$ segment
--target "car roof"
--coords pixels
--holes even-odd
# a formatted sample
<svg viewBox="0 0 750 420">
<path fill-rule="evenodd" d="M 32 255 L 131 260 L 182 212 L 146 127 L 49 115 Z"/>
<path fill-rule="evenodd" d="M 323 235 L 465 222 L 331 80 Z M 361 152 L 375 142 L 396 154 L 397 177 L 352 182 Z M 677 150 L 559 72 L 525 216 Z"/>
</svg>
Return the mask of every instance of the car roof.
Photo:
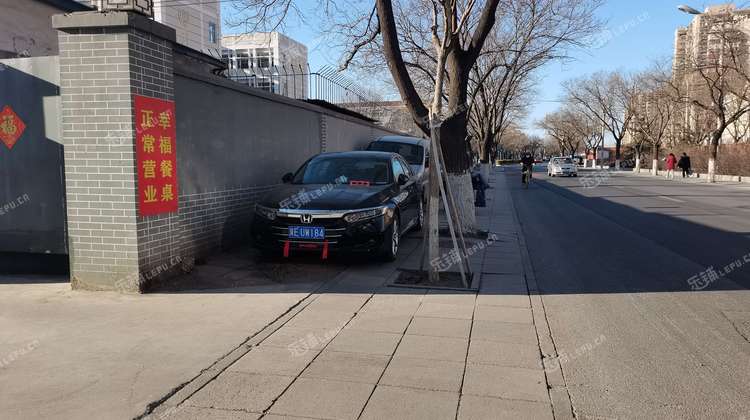
<svg viewBox="0 0 750 420">
<path fill-rule="evenodd" d="M 376 142 L 387 142 L 400 143 L 425 146 L 426 140 L 424 139 L 414 137 L 391 135 L 387 136 L 384 136 L 377 139 Z"/>
<path fill-rule="evenodd" d="M 390 152 L 372 151 L 346 151 L 344 152 L 327 152 L 316 155 L 314 158 L 323 157 L 341 157 L 364 158 L 368 157 L 373 158 L 389 159 L 395 156 L 399 156 L 395 153 Z"/>
</svg>

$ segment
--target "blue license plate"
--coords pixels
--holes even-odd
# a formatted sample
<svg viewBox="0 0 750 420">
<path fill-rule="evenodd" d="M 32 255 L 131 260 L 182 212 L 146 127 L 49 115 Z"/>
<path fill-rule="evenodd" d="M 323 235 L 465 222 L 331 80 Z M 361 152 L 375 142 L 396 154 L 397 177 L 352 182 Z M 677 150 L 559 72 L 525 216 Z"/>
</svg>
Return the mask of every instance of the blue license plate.
<svg viewBox="0 0 750 420">
<path fill-rule="evenodd" d="M 325 227 L 299 226 L 288 226 L 288 238 L 293 239 L 325 239 Z"/>
</svg>

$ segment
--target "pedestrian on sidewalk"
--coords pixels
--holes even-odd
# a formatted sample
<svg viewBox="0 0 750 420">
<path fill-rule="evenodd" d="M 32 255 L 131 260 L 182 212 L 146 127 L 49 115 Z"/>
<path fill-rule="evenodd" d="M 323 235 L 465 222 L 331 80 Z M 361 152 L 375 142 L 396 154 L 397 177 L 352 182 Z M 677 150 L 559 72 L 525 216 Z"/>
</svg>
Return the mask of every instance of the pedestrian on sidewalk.
<svg viewBox="0 0 750 420">
<path fill-rule="evenodd" d="M 690 158 L 684 151 L 677 165 L 678 167 L 682 169 L 682 177 L 685 178 L 690 176 L 691 174 L 691 163 Z"/>
<path fill-rule="evenodd" d="M 666 171 L 667 169 L 666 179 L 674 179 L 674 170 L 677 163 L 677 161 L 676 157 L 673 153 L 669 153 L 668 157 L 666 159 Z"/>
<path fill-rule="evenodd" d="M 473 168 L 471 174 L 472 185 L 474 190 L 476 191 L 475 196 L 475 207 L 486 207 L 486 199 L 485 190 L 490 188 L 488 182 L 482 174 L 481 171 L 481 166 L 478 162 Z"/>
</svg>

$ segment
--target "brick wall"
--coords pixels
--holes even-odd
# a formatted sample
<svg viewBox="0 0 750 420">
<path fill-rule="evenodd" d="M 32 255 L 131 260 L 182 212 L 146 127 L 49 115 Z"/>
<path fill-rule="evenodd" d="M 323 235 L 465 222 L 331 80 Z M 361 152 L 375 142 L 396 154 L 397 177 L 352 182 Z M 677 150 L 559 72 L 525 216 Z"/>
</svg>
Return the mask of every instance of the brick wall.
<svg viewBox="0 0 750 420">
<path fill-rule="evenodd" d="M 173 60 L 172 41 L 136 29 L 130 28 L 128 32 L 128 40 L 130 72 L 130 83 L 131 95 L 140 95 L 165 100 L 174 101 Z M 179 214 L 164 214 L 155 216 L 143 217 L 139 216 L 137 224 L 138 234 L 138 253 L 141 272 L 150 272 L 158 267 L 163 265 L 165 261 L 179 261 L 183 256 L 180 251 L 181 235 Z M 180 148 L 179 139 L 176 139 L 175 147 Z M 136 113 L 133 107 L 132 114 Z"/>
<path fill-rule="evenodd" d="M 103 28 L 81 28 L 60 34 L 60 76 L 62 105 L 62 132 L 64 141 L 67 214 L 72 280 L 74 286 L 92 289 L 107 288 L 116 280 L 139 271 L 136 209 L 134 153 L 132 129 L 133 125 L 130 86 L 130 66 L 128 58 L 128 34 L 117 29 Z"/>
<path fill-rule="evenodd" d="M 54 16 L 53 25 L 59 29 L 60 59 L 60 80 L 62 103 L 62 134 L 64 145 L 68 233 L 70 244 L 71 281 L 75 288 L 141 291 L 142 273 L 150 271 L 179 254 L 179 217 L 175 215 L 156 216 L 146 218 L 137 216 L 137 181 L 133 95 L 137 94 L 168 100 L 174 100 L 172 43 L 174 32 L 162 27 L 153 27 L 150 20 L 128 13 L 99 14 L 94 12 Z"/>
</svg>

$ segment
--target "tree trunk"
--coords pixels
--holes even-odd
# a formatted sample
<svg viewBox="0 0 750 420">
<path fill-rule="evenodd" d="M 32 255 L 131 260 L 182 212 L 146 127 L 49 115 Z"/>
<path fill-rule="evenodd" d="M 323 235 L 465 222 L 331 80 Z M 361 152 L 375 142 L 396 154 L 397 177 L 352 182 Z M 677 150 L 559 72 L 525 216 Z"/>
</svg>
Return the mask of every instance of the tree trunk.
<svg viewBox="0 0 750 420">
<path fill-rule="evenodd" d="M 636 157 L 635 162 L 634 173 L 640 173 L 641 161 L 641 153 L 640 148 L 636 148 Z"/>
<path fill-rule="evenodd" d="M 477 225 L 475 211 L 475 195 L 471 180 L 471 176 L 469 172 L 461 174 L 448 174 L 448 181 L 450 184 L 458 212 L 460 223 L 465 233 L 471 233 L 477 231 Z"/>
<path fill-rule="evenodd" d="M 716 164 L 718 152 L 718 147 L 721 136 L 721 133 L 714 133 L 711 138 L 711 142 L 709 146 L 709 150 L 710 154 L 708 164 L 708 183 L 714 183 L 716 179 Z"/>
<path fill-rule="evenodd" d="M 483 135 L 482 143 L 483 147 L 483 153 L 481 159 L 483 163 L 490 163 L 492 159 L 492 154 L 494 139 L 491 133 L 485 132 Z"/>
<path fill-rule="evenodd" d="M 441 127 L 440 138 L 447 172 L 453 174 L 464 174 L 470 167 L 471 162 L 470 155 L 470 148 L 467 141 L 468 129 L 468 108 L 467 104 L 469 72 L 471 67 L 464 64 L 464 52 L 457 48 L 450 51 L 446 58 L 448 104 L 447 109 L 448 115 Z"/>
<path fill-rule="evenodd" d="M 621 147 L 622 139 L 617 139 L 616 137 L 615 142 L 615 170 L 619 172 L 621 165 Z"/>
<path fill-rule="evenodd" d="M 656 145 L 651 149 L 653 149 L 652 160 L 652 174 L 655 176 L 659 175 L 658 174 L 659 158 L 659 149 Z"/>
<path fill-rule="evenodd" d="M 592 165 L 592 169 L 596 169 L 597 159 L 597 155 L 598 149 L 599 148 L 595 147 L 593 149 L 593 156 Z"/>
</svg>

